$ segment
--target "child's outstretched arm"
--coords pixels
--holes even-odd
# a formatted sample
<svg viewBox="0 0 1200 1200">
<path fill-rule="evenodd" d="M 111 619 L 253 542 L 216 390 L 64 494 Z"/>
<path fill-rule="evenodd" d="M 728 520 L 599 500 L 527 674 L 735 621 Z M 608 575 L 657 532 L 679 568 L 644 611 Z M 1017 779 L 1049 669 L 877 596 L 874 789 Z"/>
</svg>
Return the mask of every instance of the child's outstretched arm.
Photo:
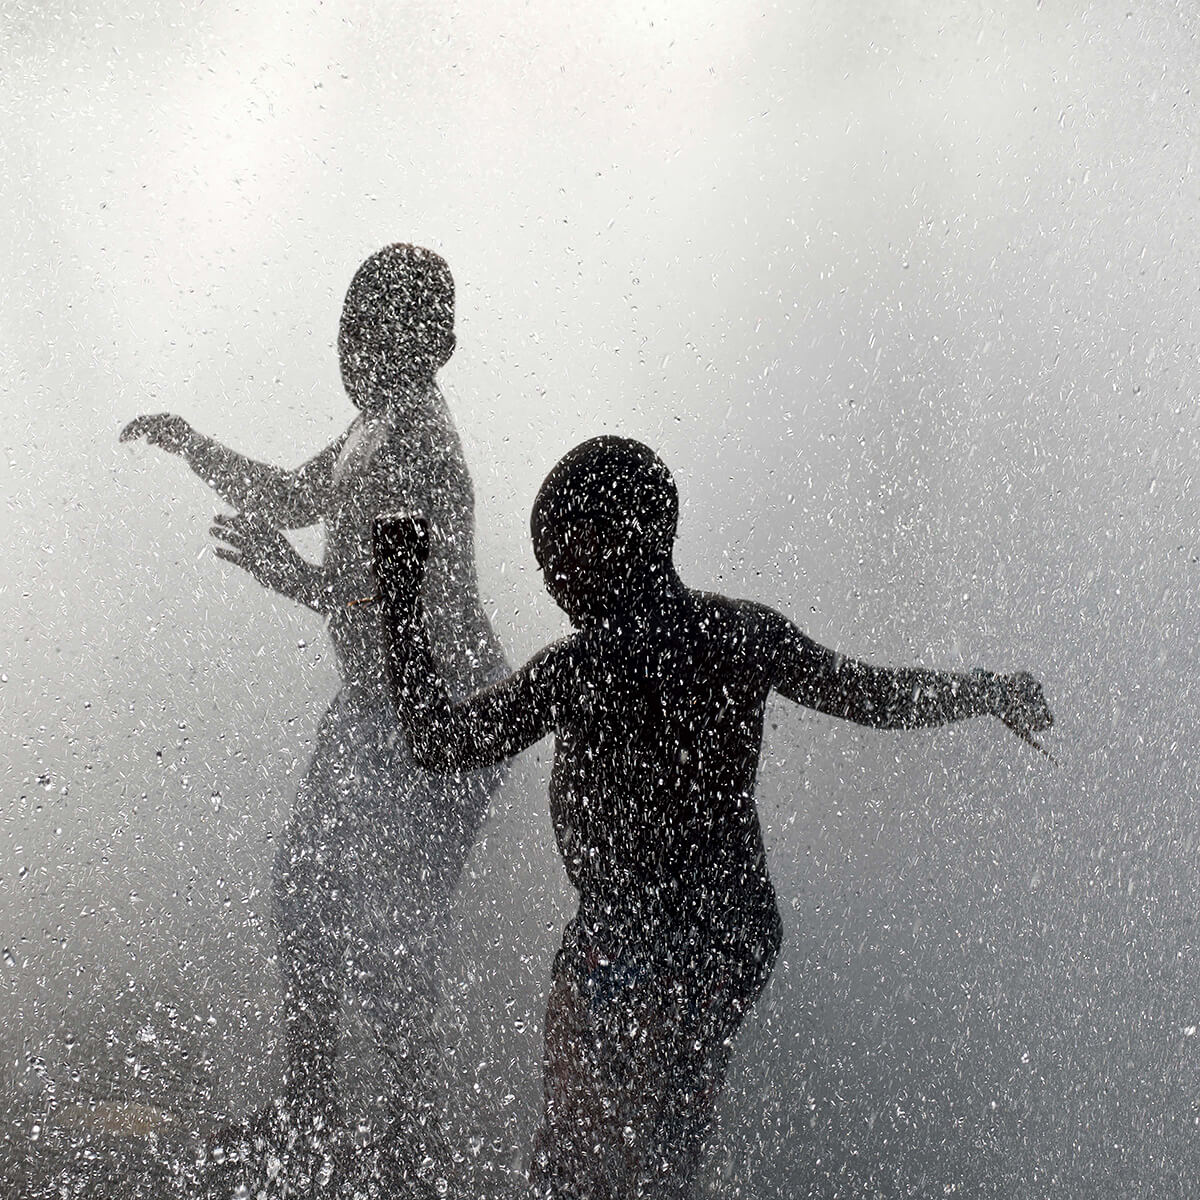
<svg viewBox="0 0 1200 1200">
<path fill-rule="evenodd" d="M 232 507 L 281 528 L 302 528 L 316 523 L 324 513 L 331 485 L 333 468 L 344 441 L 344 436 L 299 468 L 288 470 L 253 460 L 194 430 L 186 420 L 174 414 L 161 413 L 139 416 L 124 427 L 118 440 L 125 442 L 143 438 L 149 443 L 179 456 Z"/>
<path fill-rule="evenodd" d="M 996 716 L 1019 735 L 1027 738 L 1050 727 L 1054 721 L 1037 680 L 1024 672 L 1008 675 L 979 670 L 962 673 L 913 668 L 880 668 L 839 654 L 812 641 L 787 619 L 772 613 L 771 646 L 775 668 L 774 688 L 788 698 L 824 713 L 878 729 L 909 729 L 934 726 L 982 715 Z"/>
<path fill-rule="evenodd" d="M 553 726 L 552 699 L 553 648 L 543 652 L 506 679 L 457 704 L 452 704 L 434 663 L 419 599 L 429 544 L 429 526 L 419 518 L 393 515 L 375 518 L 372 528 L 375 573 L 380 589 L 394 702 L 416 763 L 430 771 L 452 772 L 493 764 L 519 752 L 550 732 Z"/>
<path fill-rule="evenodd" d="M 260 518 L 241 513 L 232 516 L 216 514 L 210 533 L 219 541 L 215 551 L 217 557 L 239 566 L 265 587 L 306 606 L 328 619 L 337 609 L 333 574 L 305 559 L 280 530 Z"/>
</svg>

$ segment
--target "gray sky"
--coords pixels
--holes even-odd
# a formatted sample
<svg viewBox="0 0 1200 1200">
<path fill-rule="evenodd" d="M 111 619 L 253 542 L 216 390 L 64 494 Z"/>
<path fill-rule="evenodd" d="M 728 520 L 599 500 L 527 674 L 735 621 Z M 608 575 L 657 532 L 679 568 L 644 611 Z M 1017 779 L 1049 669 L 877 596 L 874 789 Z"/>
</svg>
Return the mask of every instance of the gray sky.
<svg viewBox="0 0 1200 1200">
<path fill-rule="evenodd" d="M 8 1061 L 30 1047 L 69 1065 L 63 1030 L 154 1022 L 151 997 L 172 996 L 213 1056 L 224 1094 L 253 1096 L 236 1059 L 270 1054 L 274 1016 L 263 888 L 273 845 L 333 678 L 321 628 L 212 557 L 205 532 L 216 503 L 179 463 L 114 441 L 129 417 L 166 408 L 259 458 L 298 464 L 349 421 L 332 347 L 342 293 L 360 259 L 388 240 L 415 240 L 445 253 L 459 280 L 459 350 L 444 377 L 476 481 L 484 588 L 515 661 L 564 628 L 539 586 L 525 529 L 532 493 L 555 458 L 586 435 L 616 429 L 652 441 L 677 474 L 684 500 L 679 559 L 688 580 L 777 604 L 822 641 L 879 661 L 1033 669 L 1058 713 L 1056 772 L 993 723 L 906 737 L 866 733 L 781 706 L 773 712 L 759 795 L 789 937 L 775 980 L 742 1038 L 713 1167 L 767 1195 L 859 1177 L 886 1194 L 915 1182 L 928 1154 L 974 1195 L 1162 1196 L 1198 1177 L 1195 818 L 1200 428 L 1193 399 L 1197 334 L 1197 16 L 1173 4 L 749 4 L 679 0 L 667 5 L 0 4 L 4 308 L 0 329 L 7 565 L 1 590 L 0 728 L 5 741 L 0 856 L 2 1086 L 26 1087 Z M 512 1149 L 525 1139 L 535 1106 L 541 1004 L 566 896 L 545 817 L 544 748 L 513 776 L 463 893 L 464 947 L 454 967 L 467 1044 L 490 1064 L 463 1121 Z"/>
</svg>

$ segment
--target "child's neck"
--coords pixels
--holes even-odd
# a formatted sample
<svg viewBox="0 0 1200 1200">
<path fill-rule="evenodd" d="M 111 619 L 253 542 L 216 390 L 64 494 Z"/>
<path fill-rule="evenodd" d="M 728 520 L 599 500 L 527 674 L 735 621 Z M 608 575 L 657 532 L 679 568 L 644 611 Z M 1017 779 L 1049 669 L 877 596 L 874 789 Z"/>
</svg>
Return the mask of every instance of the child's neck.
<svg viewBox="0 0 1200 1200">
<path fill-rule="evenodd" d="M 632 583 L 618 621 L 644 621 L 655 614 L 670 610 L 675 607 L 687 591 L 672 562 L 668 561 L 650 566 L 642 576 Z"/>
<path fill-rule="evenodd" d="M 415 376 L 402 376 L 371 384 L 359 406 L 365 417 L 374 417 L 410 412 L 428 407 L 430 393 L 436 390 L 435 377 L 427 375 Z"/>
</svg>

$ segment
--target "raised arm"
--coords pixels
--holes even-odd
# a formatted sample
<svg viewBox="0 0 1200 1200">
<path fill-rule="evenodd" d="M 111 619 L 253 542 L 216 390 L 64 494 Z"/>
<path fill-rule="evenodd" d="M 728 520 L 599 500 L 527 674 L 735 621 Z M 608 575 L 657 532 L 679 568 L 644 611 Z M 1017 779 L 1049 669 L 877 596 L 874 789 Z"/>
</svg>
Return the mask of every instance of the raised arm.
<svg viewBox="0 0 1200 1200">
<path fill-rule="evenodd" d="M 936 726 L 981 715 L 994 715 L 1023 737 L 1049 728 L 1053 720 L 1038 683 L 1026 673 L 1004 675 L 986 671 L 953 672 L 914 668 L 882 668 L 841 655 L 816 643 L 784 618 L 773 612 L 768 620 L 768 653 L 774 665 L 773 687 L 788 698 L 822 712 L 877 729 L 908 729 Z"/>
<path fill-rule="evenodd" d="M 519 752 L 550 732 L 553 726 L 552 701 L 553 648 L 542 652 L 516 673 L 459 703 L 452 705 L 435 665 L 419 601 L 422 576 L 429 549 L 429 530 L 425 522 L 406 516 L 377 517 L 373 524 L 374 565 L 383 607 L 391 683 L 397 712 L 416 762 L 429 771 L 452 772 L 493 764 Z"/>
<path fill-rule="evenodd" d="M 120 432 L 121 442 L 142 439 L 180 457 L 231 506 L 280 528 L 302 528 L 321 520 L 329 497 L 333 468 L 344 441 L 344 436 L 298 469 L 282 469 L 253 460 L 196 431 L 182 418 L 172 414 L 156 414 L 137 417 Z"/>
</svg>

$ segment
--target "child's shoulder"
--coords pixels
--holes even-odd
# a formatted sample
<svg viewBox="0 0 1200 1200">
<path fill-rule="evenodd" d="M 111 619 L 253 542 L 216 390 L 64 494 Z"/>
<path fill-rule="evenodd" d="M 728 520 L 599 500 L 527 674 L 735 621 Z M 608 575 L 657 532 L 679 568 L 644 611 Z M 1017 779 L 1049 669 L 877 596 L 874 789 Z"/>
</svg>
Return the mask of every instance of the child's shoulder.
<svg viewBox="0 0 1200 1200">
<path fill-rule="evenodd" d="M 786 619 L 775 610 L 760 602 L 732 597 L 713 592 L 693 592 L 698 612 L 701 618 L 721 622 L 730 627 L 739 629 L 748 633 L 760 630 L 773 630 L 781 623 L 786 623 Z"/>
<path fill-rule="evenodd" d="M 702 631 L 726 644 L 729 650 L 739 655 L 769 656 L 779 640 L 781 633 L 791 624 L 779 612 L 762 603 L 710 592 L 695 592 L 694 597 L 697 624 Z"/>
</svg>

